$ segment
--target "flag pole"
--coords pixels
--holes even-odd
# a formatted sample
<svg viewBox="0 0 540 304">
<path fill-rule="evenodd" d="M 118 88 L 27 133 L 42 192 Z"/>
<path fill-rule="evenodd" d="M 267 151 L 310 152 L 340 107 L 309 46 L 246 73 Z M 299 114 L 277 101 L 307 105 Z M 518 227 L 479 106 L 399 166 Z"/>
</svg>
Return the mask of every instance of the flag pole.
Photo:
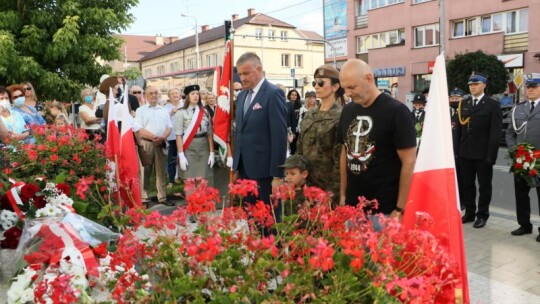
<svg viewBox="0 0 540 304">
<path fill-rule="evenodd" d="M 230 112 L 229 118 L 230 116 L 229 127 L 229 146 L 231 155 L 234 155 L 234 143 L 233 122 L 235 118 L 234 116 L 235 112 L 234 89 L 234 35 L 235 31 L 234 26 L 234 20 L 232 20 L 230 24 L 231 24 L 230 31 L 230 64 L 231 68 L 230 70 L 231 76 L 230 74 L 229 89 L 229 99 L 230 104 L 229 106 Z M 233 182 L 234 174 L 232 167 L 229 170 L 229 184 Z M 233 194 L 229 194 L 229 201 L 232 205 L 233 198 Z"/>
</svg>

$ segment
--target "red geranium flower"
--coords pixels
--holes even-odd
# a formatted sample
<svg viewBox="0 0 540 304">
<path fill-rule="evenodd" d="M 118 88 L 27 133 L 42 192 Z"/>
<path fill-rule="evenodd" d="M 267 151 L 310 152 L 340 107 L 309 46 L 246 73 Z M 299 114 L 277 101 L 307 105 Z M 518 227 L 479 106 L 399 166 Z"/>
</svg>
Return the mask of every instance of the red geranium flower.
<svg viewBox="0 0 540 304">
<path fill-rule="evenodd" d="M 67 196 L 71 195 L 70 194 L 70 187 L 66 184 L 62 183 L 58 183 L 56 186 L 56 187 L 59 191 L 63 193 Z"/>
</svg>

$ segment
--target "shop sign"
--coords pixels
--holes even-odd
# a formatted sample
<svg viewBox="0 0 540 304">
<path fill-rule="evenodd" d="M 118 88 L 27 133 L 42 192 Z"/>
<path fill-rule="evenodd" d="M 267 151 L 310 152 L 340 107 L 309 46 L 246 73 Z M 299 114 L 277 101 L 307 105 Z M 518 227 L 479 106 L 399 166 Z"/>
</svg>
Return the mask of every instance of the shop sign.
<svg viewBox="0 0 540 304">
<path fill-rule="evenodd" d="M 381 77 L 392 77 L 405 76 L 405 66 L 400 66 L 402 67 L 394 67 L 384 68 L 374 69 L 374 75 L 376 78 Z"/>
</svg>

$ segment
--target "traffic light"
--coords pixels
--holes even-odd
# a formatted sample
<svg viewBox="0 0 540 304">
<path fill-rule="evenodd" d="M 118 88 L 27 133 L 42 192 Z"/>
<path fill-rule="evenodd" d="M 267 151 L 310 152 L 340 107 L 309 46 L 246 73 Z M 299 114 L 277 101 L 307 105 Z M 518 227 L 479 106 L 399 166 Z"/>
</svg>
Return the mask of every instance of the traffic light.
<svg viewBox="0 0 540 304">
<path fill-rule="evenodd" d="M 224 21 L 225 33 L 225 41 L 229 40 L 230 38 L 230 34 L 231 22 L 230 20 L 226 20 Z"/>
</svg>

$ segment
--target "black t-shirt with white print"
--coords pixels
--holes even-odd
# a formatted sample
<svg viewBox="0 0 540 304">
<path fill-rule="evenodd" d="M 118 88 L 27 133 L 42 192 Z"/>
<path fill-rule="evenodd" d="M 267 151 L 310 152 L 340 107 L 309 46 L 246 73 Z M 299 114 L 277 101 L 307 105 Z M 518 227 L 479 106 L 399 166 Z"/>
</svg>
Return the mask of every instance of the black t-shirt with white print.
<svg viewBox="0 0 540 304">
<path fill-rule="evenodd" d="M 370 106 L 366 108 L 353 102 L 348 104 L 343 108 L 338 133 L 338 141 L 346 146 L 347 187 L 346 194 L 346 204 L 355 206 L 358 202 L 358 197 L 362 196 L 370 200 L 377 199 L 379 206 L 377 212 L 388 214 L 393 211 L 397 203 L 401 165 L 397 150 L 416 146 L 416 134 L 412 117 L 409 110 L 405 105 L 386 94 L 380 94 Z"/>
</svg>

